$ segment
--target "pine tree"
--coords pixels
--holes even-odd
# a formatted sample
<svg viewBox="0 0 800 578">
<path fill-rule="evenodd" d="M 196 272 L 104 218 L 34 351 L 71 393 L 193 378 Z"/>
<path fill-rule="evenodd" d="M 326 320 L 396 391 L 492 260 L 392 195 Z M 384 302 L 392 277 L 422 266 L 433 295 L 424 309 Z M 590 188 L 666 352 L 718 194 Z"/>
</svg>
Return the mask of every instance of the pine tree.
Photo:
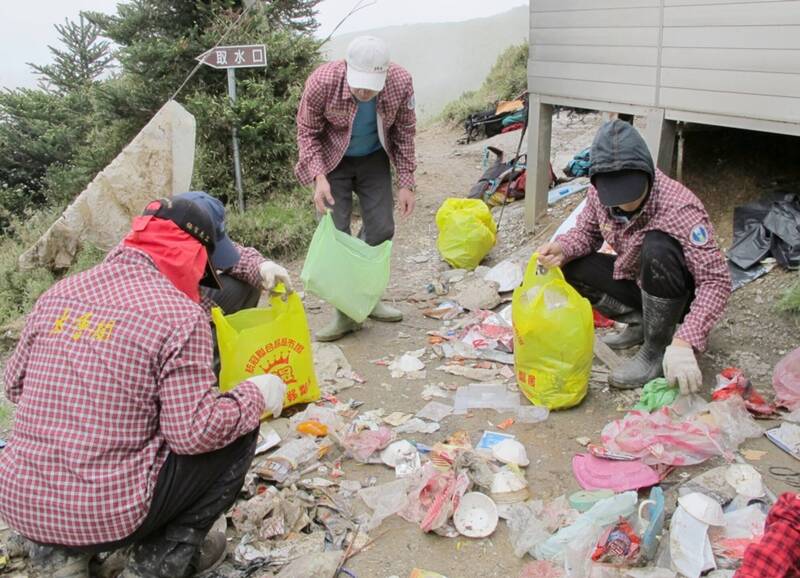
<svg viewBox="0 0 800 578">
<path fill-rule="evenodd" d="M 64 49 L 48 46 L 54 58 L 53 64 L 43 65 L 29 64 L 35 72 L 43 77 L 39 84 L 44 90 L 53 90 L 62 94 L 85 88 L 93 83 L 109 66 L 113 59 L 110 42 L 99 39 L 100 29 L 98 25 L 87 20 L 81 13 L 78 22 L 65 19 L 64 25 L 55 25 Z"/>
</svg>

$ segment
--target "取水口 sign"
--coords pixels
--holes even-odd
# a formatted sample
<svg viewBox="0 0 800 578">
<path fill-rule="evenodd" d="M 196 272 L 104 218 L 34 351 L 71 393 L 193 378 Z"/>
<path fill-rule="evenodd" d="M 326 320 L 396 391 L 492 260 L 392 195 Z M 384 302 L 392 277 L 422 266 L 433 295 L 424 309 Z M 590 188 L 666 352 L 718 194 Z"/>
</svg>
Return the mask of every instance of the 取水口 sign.
<svg viewBox="0 0 800 578">
<path fill-rule="evenodd" d="M 210 49 L 197 57 L 197 60 L 213 68 L 221 69 L 236 68 L 263 67 L 267 66 L 267 61 L 266 46 L 262 44 L 255 45 L 221 46 Z"/>
</svg>

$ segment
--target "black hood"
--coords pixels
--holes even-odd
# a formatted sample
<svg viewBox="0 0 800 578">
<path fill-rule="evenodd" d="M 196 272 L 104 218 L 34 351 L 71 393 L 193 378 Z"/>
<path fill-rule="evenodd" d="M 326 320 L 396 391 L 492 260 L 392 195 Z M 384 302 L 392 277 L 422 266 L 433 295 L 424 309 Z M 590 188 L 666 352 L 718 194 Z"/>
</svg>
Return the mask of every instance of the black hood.
<svg viewBox="0 0 800 578">
<path fill-rule="evenodd" d="M 614 120 L 603 124 L 598 131 L 591 146 L 589 176 L 593 183 L 596 174 L 615 172 L 625 170 L 637 170 L 646 172 L 650 178 L 651 187 L 655 179 L 655 172 L 653 160 L 648 147 L 641 135 L 631 124 L 620 120 Z"/>
</svg>

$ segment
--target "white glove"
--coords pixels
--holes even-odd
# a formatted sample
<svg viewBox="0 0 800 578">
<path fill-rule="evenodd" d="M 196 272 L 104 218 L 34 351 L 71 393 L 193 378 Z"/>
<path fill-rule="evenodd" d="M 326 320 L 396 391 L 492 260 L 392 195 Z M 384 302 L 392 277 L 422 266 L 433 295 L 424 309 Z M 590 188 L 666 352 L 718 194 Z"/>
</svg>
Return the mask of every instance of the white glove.
<svg viewBox="0 0 800 578">
<path fill-rule="evenodd" d="M 697 392 L 702 384 L 702 375 L 697 363 L 692 347 L 670 345 L 666 349 L 663 361 L 663 368 L 665 376 L 669 384 L 673 386 L 678 385 L 682 395 L 686 395 Z"/>
<path fill-rule="evenodd" d="M 260 265 L 260 273 L 263 286 L 266 291 L 272 291 L 278 283 L 282 283 L 288 292 L 293 292 L 293 286 L 289 274 L 285 268 L 271 261 L 266 261 Z"/>
<path fill-rule="evenodd" d="M 266 411 L 272 414 L 273 419 L 279 417 L 282 411 L 284 398 L 286 393 L 286 385 L 280 377 L 272 374 L 263 374 L 246 379 L 257 386 L 264 400 Z"/>
</svg>

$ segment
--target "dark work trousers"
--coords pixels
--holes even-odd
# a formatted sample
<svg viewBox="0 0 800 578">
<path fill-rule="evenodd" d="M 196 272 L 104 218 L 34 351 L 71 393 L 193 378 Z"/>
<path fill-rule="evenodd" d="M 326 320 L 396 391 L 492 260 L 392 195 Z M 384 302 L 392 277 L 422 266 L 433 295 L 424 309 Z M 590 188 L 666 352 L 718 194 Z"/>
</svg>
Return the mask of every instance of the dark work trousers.
<svg viewBox="0 0 800 578">
<path fill-rule="evenodd" d="M 658 231 L 648 231 L 645 235 L 641 250 L 639 274 L 641 290 L 636 282 L 629 280 L 614 280 L 613 273 L 616 257 L 611 255 L 595 253 L 576 259 L 566 264 L 563 269 L 566 280 L 594 305 L 606 294 L 629 306 L 642 310 L 642 290 L 653 296 L 666 299 L 676 299 L 694 293 L 694 280 L 686 265 L 685 256 L 679 242 L 664 232 Z"/>
<path fill-rule="evenodd" d="M 225 447 L 209 453 L 194 455 L 169 454 L 159 474 L 149 511 L 140 527 L 127 537 L 119 541 L 73 549 L 94 553 L 115 550 L 128 545 L 167 540 L 177 542 L 199 545 L 217 518 L 231 507 L 243 485 L 246 474 L 254 457 L 258 433 L 257 429 Z"/>
<path fill-rule="evenodd" d="M 353 198 L 353 193 L 357 194 L 362 214 L 362 228 L 358 236 L 369 245 L 374 246 L 392 238 L 394 234 L 394 224 L 393 211 L 394 205 L 390 164 L 387 153 L 382 149 L 362 157 L 344 157 L 337 167 L 327 175 L 335 203 L 332 208 L 334 224 L 338 230 L 351 234 L 351 221 Z"/>
</svg>

